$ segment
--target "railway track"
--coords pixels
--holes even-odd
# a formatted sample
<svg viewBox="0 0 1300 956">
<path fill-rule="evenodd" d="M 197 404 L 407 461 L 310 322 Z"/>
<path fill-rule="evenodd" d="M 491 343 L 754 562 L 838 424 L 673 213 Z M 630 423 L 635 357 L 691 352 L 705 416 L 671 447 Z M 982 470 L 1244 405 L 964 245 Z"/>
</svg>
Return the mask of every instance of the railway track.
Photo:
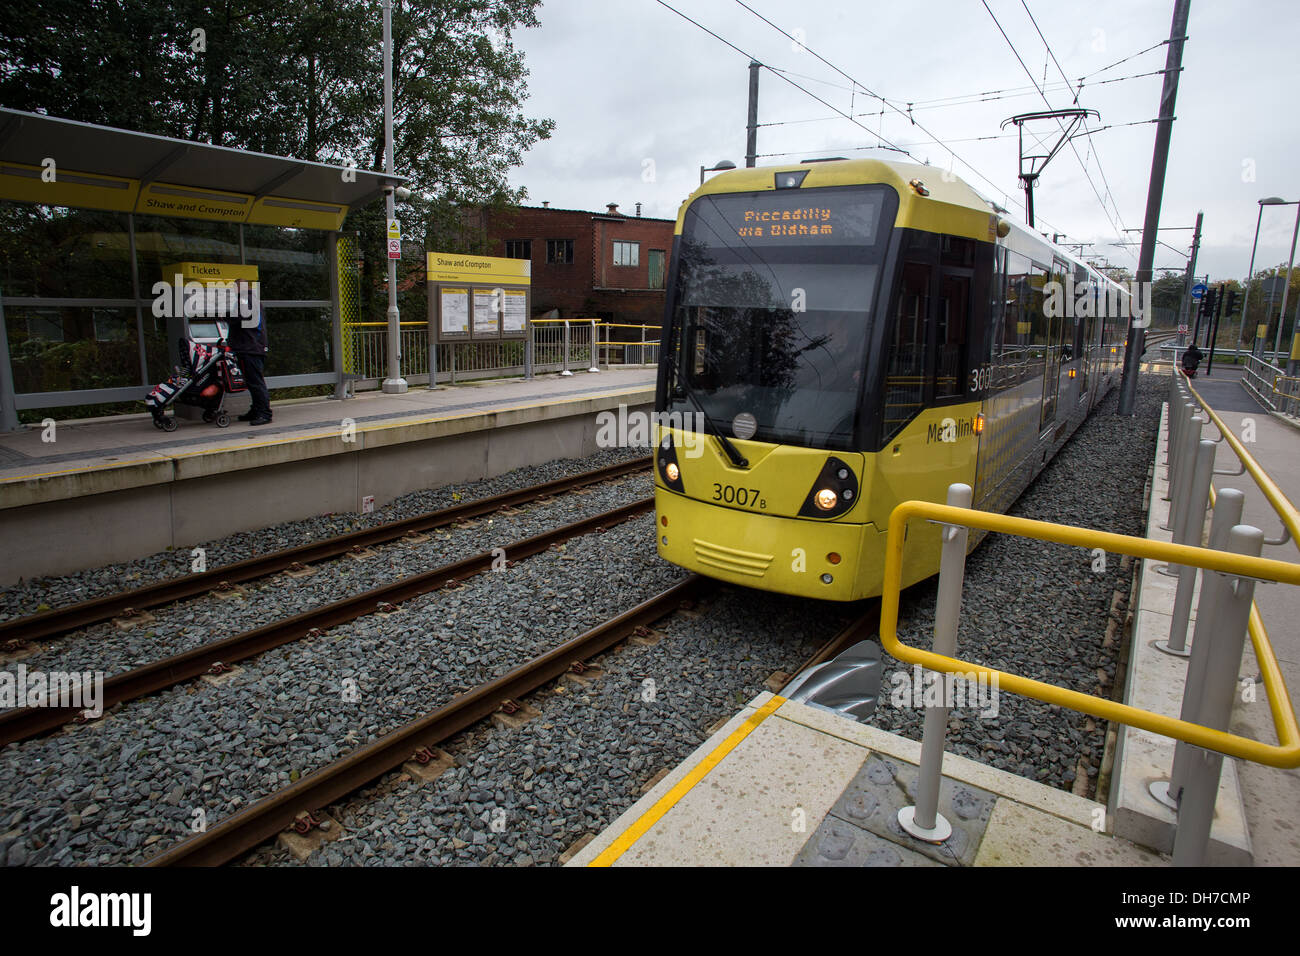
<svg viewBox="0 0 1300 956">
<path fill-rule="evenodd" d="M 0 622 L 0 649 L 14 651 L 35 641 L 52 638 L 135 611 L 161 606 L 210 592 L 224 584 L 238 584 L 346 554 L 356 548 L 362 549 L 435 529 L 648 469 L 651 461 L 647 456 L 527 488 L 465 503 L 292 548 L 283 549 L 218 568 L 111 594 L 32 615 Z"/>
<path fill-rule="evenodd" d="M 538 554 L 571 538 L 600 531 L 652 510 L 655 502 L 651 497 L 494 549 L 386 584 L 300 614 L 121 673 L 103 682 L 102 706 L 105 711 L 120 703 L 137 699 L 211 672 L 218 665 L 229 665 L 374 612 L 394 609 L 399 603 L 455 584 L 491 569 L 503 550 L 509 563 Z M 0 746 L 48 733 L 79 719 L 79 710 L 71 707 L 29 707 L 16 708 L 0 715 Z"/>
<path fill-rule="evenodd" d="M 496 712 L 506 700 L 517 700 L 557 679 L 574 665 L 598 655 L 699 596 L 709 583 L 695 574 L 624 613 L 458 697 L 447 704 L 387 734 L 249 806 L 205 831 L 147 859 L 146 866 L 215 866 L 229 862 L 293 825 L 303 814 L 312 813 L 330 805 L 404 763 L 414 755 L 443 742 Z"/>
</svg>

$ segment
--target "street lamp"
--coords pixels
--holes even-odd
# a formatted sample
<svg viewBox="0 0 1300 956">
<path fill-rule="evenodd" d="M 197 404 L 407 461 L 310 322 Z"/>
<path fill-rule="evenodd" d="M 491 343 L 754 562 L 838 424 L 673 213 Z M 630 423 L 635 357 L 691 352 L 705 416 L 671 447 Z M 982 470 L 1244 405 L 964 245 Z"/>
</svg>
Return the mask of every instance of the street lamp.
<svg viewBox="0 0 1300 956">
<path fill-rule="evenodd" d="M 1247 320 L 1247 310 L 1250 287 L 1253 276 L 1253 266 L 1256 254 L 1258 239 L 1262 217 L 1263 205 L 1284 205 L 1286 201 L 1278 197 L 1268 197 L 1257 201 L 1260 208 L 1257 217 L 1257 223 L 1247 280 L 1243 296 L 1242 313 L 1242 319 L 1239 331 L 1238 355 L 1244 342 L 1244 327 Z M 1252 348 L 1253 355 L 1259 347 L 1260 337 L 1257 328 Z"/>
<path fill-rule="evenodd" d="M 381 386 L 383 392 L 389 394 L 407 393 L 408 385 L 400 371 L 400 316 L 397 301 L 397 261 L 390 256 L 388 263 L 388 302 L 387 317 L 388 337 L 387 376 Z M 385 170 L 389 176 L 394 176 L 394 157 L 392 91 L 392 61 L 391 0 L 382 0 L 383 28 L 384 82 Z M 384 186 L 387 219 L 390 223 L 395 220 L 395 188 L 391 182 Z M 431 373 L 430 388 L 436 385 Z"/>
<path fill-rule="evenodd" d="M 1297 204 L 1297 215 L 1290 252 L 1286 281 L 1284 287 L 1277 332 L 1275 338 L 1275 357 L 1280 351 L 1280 342 L 1285 319 L 1285 312 L 1295 254 L 1297 237 L 1300 233 L 1300 201 L 1285 204 Z M 1290 358 L 1287 365 L 1288 374 L 1292 374 L 1296 359 Z M 1293 347 L 1294 345 L 1294 327 L 1293 329 Z"/>
<path fill-rule="evenodd" d="M 723 160 L 714 166 L 707 168 L 703 166 L 700 167 L 700 184 L 703 185 L 706 172 L 721 171 L 735 169 L 736 165 L 732 162 L 728 160 Z"/>
</svg>

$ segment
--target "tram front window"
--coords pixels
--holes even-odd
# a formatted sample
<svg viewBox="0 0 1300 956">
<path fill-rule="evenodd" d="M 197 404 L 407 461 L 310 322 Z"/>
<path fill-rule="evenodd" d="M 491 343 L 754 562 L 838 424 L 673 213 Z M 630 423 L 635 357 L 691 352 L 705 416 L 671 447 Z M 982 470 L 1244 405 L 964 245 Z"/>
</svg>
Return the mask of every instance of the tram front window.
<svg viewBox="0 0 1300 956">
<path fill-rule="evenodd" d="M 729 436 L 749 437 L 732 425 L 745 412 L 757 422 L 756 439 L 815 447 L 852 448 L 860 405 L 870 318 L 884 252 L 883 195 L 877 186 L 754 194 L 731 194 L 703 197 L 691 205 L 684 223 L 671 316 L 675 378 L 668 383 L 670 411 L 704 411 L 715 429 Z M 760 236 L 746 231 L 756 209 L 768 218 L 791 212 L 826 219 L 835 232 L 773 236 L 767 231 L 788 226 L 759 226 Z"/>
</svg>

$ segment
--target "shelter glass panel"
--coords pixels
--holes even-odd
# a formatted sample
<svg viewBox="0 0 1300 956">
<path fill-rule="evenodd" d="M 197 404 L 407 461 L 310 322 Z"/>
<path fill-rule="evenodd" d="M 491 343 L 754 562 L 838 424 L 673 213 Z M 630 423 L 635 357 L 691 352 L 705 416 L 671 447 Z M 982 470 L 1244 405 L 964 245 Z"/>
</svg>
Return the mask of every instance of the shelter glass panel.
<svg viewBox="0 0 1300 956">
<path fill-rule="evenodd" d="M 40 205 L 0 202 L 0 293 L 7 297 L 132 298 L 127 214 Z"/>
</svg>

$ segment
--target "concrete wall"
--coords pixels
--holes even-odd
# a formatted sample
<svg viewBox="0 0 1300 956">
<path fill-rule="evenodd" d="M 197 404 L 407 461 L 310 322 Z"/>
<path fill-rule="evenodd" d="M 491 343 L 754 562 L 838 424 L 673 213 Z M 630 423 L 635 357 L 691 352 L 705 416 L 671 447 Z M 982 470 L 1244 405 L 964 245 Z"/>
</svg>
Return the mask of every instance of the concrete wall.
<svg viewBox="0 0 1300 956">
<path fill-rule="evenodd" d="M 170 547 L 184 549 L 238 532 L 328 513 L 358 512 L 362 496 L 374 495 L 377 508 L 409 492 L 492 477 L 520 467 L 596 453 L 596 413 L 618 403 L 607 399 L 573 403 L 574 407 L 542 406 L 399 427 L 380 427 L 357 432 L 357 441 L 345 444 L 332 437 L 315 437 L 285 445 L 150 462 L 136 467 L 60 476 L 55 480 L 6 486 L 0 512 L 0 587 L 41 576 L 62 574 L 145 556 Z M 628 397 L 629 410 L 652 411 L 643 392 Z"/>
</svg>

